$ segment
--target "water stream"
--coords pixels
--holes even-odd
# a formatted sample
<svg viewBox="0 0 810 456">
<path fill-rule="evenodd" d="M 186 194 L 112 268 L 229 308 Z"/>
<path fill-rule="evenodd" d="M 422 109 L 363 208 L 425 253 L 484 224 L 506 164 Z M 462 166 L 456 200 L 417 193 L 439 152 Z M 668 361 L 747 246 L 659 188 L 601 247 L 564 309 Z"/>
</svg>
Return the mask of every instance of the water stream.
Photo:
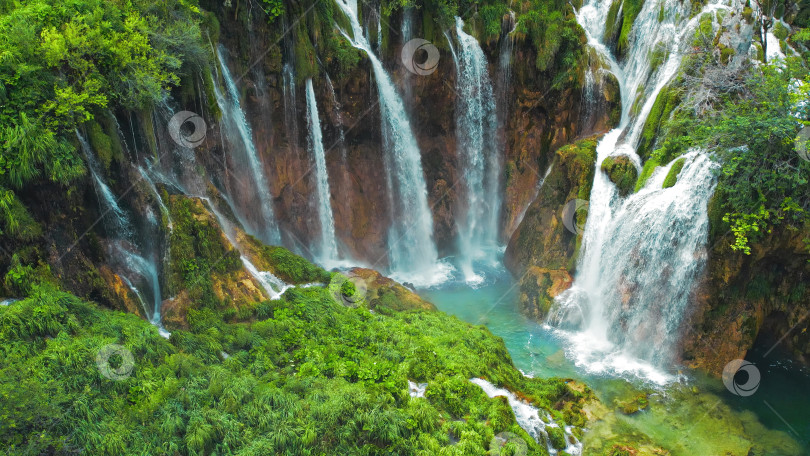
<svg viewBox="0 0 810 456">
<path fill-rule="evenodd" d="M 630 33 L 628 53 L 620 64 L 601 42 L 607 17 L 607 3 L 590 0 L 576 15 L 595 50 L 604 56 L 619 82 L 622 102 L 622 114 L 619 126 L 604 136 L 598 145 L 596 168 L 574 286 L 558 297 L 549 322 L 569 331 L 570 342 L 576 349 L 576 361 L 589 370 L 621 372 L 631 370 L 659 382 L 673 381 L 667 371 L 671 370 L 681 321 L 696 279 L 703 269 L 708 225 L 707 205 L 714 188 L 711 160 L 701 151 L 690 151 L 675 187 L 663 189 L 662 184 L 668 168 L 659 169 L 642 190 L 625 198 L 620 196 L 615 186 L 599 168 L 605 157 L 625 155 L 640 169 L 641 161 L 635 150 L 640 133 L 657 95 L 674 76 L 686 52 L 701 14 L 688 20 L 691 4 L 664 0 L 645 2 Z M 669 58 L 660 68 L 652 70 L 648 56 L 660 42 L 668 48 Z M 726 6 L 712 2 L 703 11 L 714 11 Z M 642 106 L 634 116 L 633 105 Z"/>
<path fill-rule="evenodd" d="M 218 47 L 217 54 L 223 79 L 227 92 L 227 96 L 220 91 L 216 83 L 214 86 L 217 102 L 222 113 L 221 129 L 229 147 L 227 152 L 231 155 L 229 165 L 234 168 L 230 174 L 236 182 L 229 183 L 239 188 L 231 190 L 231 200 L 235 203 L 241 202 L 236 196 L 244 197 L 246 201 L 241 204 L 236 204 L 234 210 L 246 230 L 268 244 L 280 245 L 281 237 L 275 218 L 272 197 L 263 164 L 253 141 L 251 129 L 239 102 L 240 94 L 225 61 L 221 47 Z M 239 178 L 250 178 L 250 185 Z M 246 170 L 240 167 L 244 162 L 248 165 Z M 250 199 L 249 194 L 255 197 Z"/>
</svg>

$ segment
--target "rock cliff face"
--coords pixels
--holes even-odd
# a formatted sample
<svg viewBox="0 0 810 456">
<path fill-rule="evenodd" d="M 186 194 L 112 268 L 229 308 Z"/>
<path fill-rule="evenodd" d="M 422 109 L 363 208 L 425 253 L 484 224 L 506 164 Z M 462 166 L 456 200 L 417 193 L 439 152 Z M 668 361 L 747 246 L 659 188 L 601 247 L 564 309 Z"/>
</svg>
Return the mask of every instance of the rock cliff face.
<svg viewBox="0 0 810 456">
<path fill-rule="evenodd" d="M 548 175 L 543 182 L 536 197 L 527 210 L 525 216 L 510 240 L 505 253 L 505 264 L 520 283 L 520 304 L 524 313 L 539 320 L 544 318 L 554 297 L 571 285 L 585 215 L 595 168 L 597 136 L 557 149 Z"/>
<path fill-rule="evenodd" d="M 808 333 L 810 306 L 810 290 L 805 284 L 810 274 L 810 257 L 804 244 L 807 230 L 792 232 L 776 231 L 752 247 L 750 256 L 731 251 L 731 235 L 715 236 L 711 245 L 706 273 L 694 294 L 692 313 L 684 324 L 683 347 L 683 360 L 689 366 L 705 370 L 715 375 L 720 375 L 726 363 L 736 359 L 742 359 L 753 345 L 762 345 L 766 351 L 772 348 L 790 352 L 805 362 L 810 362 L 810 337 Z M 719 229 L 723 222 L 715 222 Z"/>
<path fill-rule="evenodd" d="M 263 17 L 252 18 L 250 38 L 240 31 L 244 27 L 223 4 L 208 5 L 220 20 L 221 41 L 230 52 L 228 62 L 234 75 L 244 75 L 238 83 L 243 93 L 242 106 L 247 111 L 254 139 L 268 175 L 276 211 L 286 244 L 308 257 L 307 247 L 319 231 L 316 208 L 312 204 L 315 185 L 311 154 L 307 150 L 303 80 L 296 80 L 295 110 L 286 109 L 280 51 L 270 44 L 270 52 L 261 44 L 274 42 Z M 382 159 L 380 121 L 376 89 L 368 60 L 362 52 L 357 66 L 345 74 L 333 74 L 329 82 L 322 74 L 314 78 L 329 173 L 336 232 L 342 253 L 380 269 L 386 266 L 386 238 L 391 219 L 387 180 Z M 505 241 L 516 228 L 527 206 L 535 196 L 537 184 L 553 157 L 553 152 L 587 130 L 605 124 L 606 114 L 583 121 L 580 110 L 582 95 L 578 88 L 552 89 L 552 76 L 535 68 L 536 51 L 530 40 L 516 41 L 513 48 L 510 83 L 500 93 L 498 111 L 504 115 L 502 136 L 504 208 L 501 215 L 502 237 Z M 456 216 L 462 208 L 463 177 L 456 152 L 455 113 L 455 69 L 445 36 L 423 28 L 424 19 L 417 10 L 412 16 L 414 38 L 430 34 L 441 54 L 434 73 L 423 76 L 412 74 L 400 62 L 402 14 L 389 16 L 383 48 L 378 51 L 405 103 L 420 150 L 434 222 L 434 237 L 441 255 L 454 254 L 456 247 Z M 503 40 L 514 38 L 504 34 L 482 46 L 490 63 L 489 74 L 494 84 L 499 84 L 499 61 Z"/>
</svg>

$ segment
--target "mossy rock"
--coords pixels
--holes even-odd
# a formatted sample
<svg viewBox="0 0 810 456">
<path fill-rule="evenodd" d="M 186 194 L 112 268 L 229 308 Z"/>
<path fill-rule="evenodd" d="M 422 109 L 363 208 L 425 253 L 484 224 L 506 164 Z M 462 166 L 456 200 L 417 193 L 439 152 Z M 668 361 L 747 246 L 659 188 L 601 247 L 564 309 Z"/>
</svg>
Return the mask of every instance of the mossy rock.
<svg viewBox="0 0 810 456">
<path fill-rule="evenodd" d="M 634 191 L 637 192 L 643 188 L 655 170 L 660 164 L 660 161 L 656 157 L 652 157 L 645 162 L 640 175 L 636 183 Z"/>
<path fill-rule="evenodd" d="M 649 158 L 654 148 L 657 139 L 661 134 L 662 125 L 665 120 L 669 119 L 680 103 L 681 99 L 680 92 L 669 86 L 665 86 L 658 94 L 643 127 L 639 144 L 637 151 L 642 160 Z"/>
<path fill-rule="evenodd" d="M 667 46 L 663 41 L 658 41 L 651 52 L 649 57 L 651 70 L 654 72 L 668 59 L 669 55 L 669 51 Z"/>
<path fill-rule="evenodd" d="M 673 164 L 664 181 L 662 187 L 664 189 L 672 187 L 676 184 L 678 176 L 682 169 L 685 163 L 685 158 L 680 158 Z"/>
<path fill-rule="evenodd" d="M 649 402 L 647 394 L 643 393 L 640 393 L 629 399 L 617 401 L 617 410 L 624 415 L 632 415 L 648 408 L 649 406 Z"/>
<path fill-rule="evenodd" d="M 556 449 L 563 449 L 567 447 L 567 444 L 565 434 L 562 428 L 558 427 L 546 427 L 546 431 L 548 435 L 549 441 L 552 447 Z"/>
<path fill-rule="evenodd" d="M 632 160 L 626 155 L 610 156 L 604 159 L 601 165 L 601 170 L 606 173 L 608 177 L 617 187 L 621 196 L 625 196 L 632 192 L 635 187 L 638 177 L 638 172 Z"/>
</svg>

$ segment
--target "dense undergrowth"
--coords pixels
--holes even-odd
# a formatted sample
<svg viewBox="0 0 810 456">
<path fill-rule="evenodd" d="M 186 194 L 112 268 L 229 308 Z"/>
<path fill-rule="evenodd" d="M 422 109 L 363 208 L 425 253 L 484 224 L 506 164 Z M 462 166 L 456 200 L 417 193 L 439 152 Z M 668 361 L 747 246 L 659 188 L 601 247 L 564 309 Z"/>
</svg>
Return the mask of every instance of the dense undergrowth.
<svg viewBox="0 0 810 456">
<path fill-rule="evenodd" d="M 48 286 L 37 287 L 29 297 L 0 309 L 0 438 L 4 451 L 15 454 L 67 453 L 108 454 L 407 454 L 485 455 L 495 434 L 506 431 L 520 435 L 535 455 L 547 452 L 518 426 L 504 398 L 489 399 L 469 378 L 482 377 L 513 390 L 551 412 L 556 421 L 579 425 L 585 423 L 577 402 L 585 396 L 561 380 L 526 379 L 513 367 L 503 342 L 483 327 L 475 327 L 438 312 L 371 312 L 364 306 L 346 307 L 336 302 L 325 287 L 288 290 L 283 299 L 259 304 L 249 323 L 227 324 L 211 309 L 198 309 L 188 331 L 175 330 L 167 341 L 155 328 L 134 315 L 107 310 Z M 133 354 L 134 366 L 124 379 L 112 380 L 103 376 L 97 365 L 98 350 L 109 344 L 121 344 Z M 406 379 L 428 383 L 426 398 L 410 398 Z M 114 370 L 126 361 L 116 354 L 108 360 Z"/>
</svg>

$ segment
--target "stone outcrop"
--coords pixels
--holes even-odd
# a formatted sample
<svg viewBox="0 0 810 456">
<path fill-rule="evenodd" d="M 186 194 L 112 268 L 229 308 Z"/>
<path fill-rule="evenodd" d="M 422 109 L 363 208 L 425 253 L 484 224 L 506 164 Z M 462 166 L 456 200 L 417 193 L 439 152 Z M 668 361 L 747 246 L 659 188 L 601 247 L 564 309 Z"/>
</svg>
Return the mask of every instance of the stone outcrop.
<svg viewBox="0 0 810 456">
<path fill-rule="evenodd" d="M 731 250 L 730 245 L 734 238 L 730 235 L 714 236 L 710 249 L 706 273 L 695 290 L 692 302 L 692 312 L 685 321 L 682 348 L 683 362 L 692 367 L 703 369 L 718 377 L 728 362 L 745 357 L 747 351 L 755 344 L 789 353 L 806 362 L 810 362 L 810 314 L 810 289 L 805 285 L 810 275 L 810 255 L 804 242 L 809 227 L 798 231 L 776 230 L 751 246 L 751 255 Z M 715 230 L 723 223 L 713 220 Z"/>
<path fill-rule="evenodd" d="M 528 209 L 523 220 L 509 241 L 504 258 L 506 266 L 520 282 L 520 304 L 525 314 L 537 319 L 544 319 L 553 298 L 570 286 L 585 217 L 595 166 L 597 137 L 593 137 L 558 149 L 550 172 L 543 183 L 537 196 Z"/>
</svg>

